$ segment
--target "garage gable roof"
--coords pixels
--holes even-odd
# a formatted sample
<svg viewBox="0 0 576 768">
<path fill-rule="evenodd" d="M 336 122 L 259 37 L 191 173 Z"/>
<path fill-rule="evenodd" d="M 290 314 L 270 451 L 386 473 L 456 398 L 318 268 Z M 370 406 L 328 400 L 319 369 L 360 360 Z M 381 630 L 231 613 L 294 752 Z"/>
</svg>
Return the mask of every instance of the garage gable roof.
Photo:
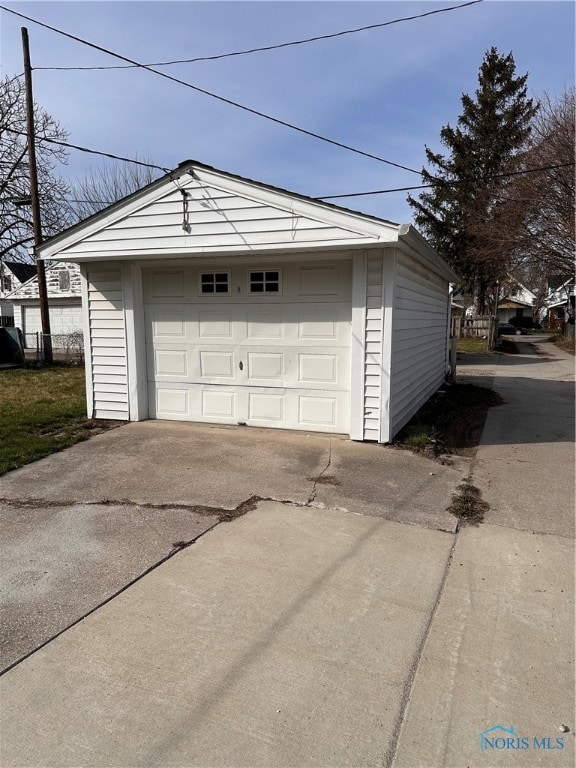
<svg viewBox="0 0 576 768">
<path fill-rule="evenodd" d="M 185 161 L 167 175 L 47 241 L 39 249 L 40 258 L 78 261 L 184 256 L 310 248 L 367 245 L 398 241 L 399 226 L 390 222 L 227 173 L 193 161 Z"/>
</svg>

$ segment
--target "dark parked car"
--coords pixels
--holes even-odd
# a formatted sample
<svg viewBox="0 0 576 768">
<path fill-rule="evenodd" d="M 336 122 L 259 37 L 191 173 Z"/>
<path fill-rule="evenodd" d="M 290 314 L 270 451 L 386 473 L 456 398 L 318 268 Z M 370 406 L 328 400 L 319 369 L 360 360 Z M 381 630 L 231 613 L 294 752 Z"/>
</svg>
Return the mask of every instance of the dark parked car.
<svg viewBox="0 0 576 768">
<path fill-rule="evenodd" d="M 4 367 L 13 366 L 19 366 L 25 364 L 22 340 L 19 330 L 13 327 L 0 327 L 0 362 Z"/>
<path fill-rule="evenodd" d="M 510 324 L 498 324 L 498 335 L 527 335 L 527 329 L 514 326 Z"/>
</svg>

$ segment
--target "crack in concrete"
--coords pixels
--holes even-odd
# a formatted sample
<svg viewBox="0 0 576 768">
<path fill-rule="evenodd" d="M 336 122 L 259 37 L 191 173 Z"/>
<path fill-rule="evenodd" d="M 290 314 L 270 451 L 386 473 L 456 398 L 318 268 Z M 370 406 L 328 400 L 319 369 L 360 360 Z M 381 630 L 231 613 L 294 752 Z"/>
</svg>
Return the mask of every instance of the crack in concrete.
<svg viewBox="0 0 576 768">
<path fill-rule="evenodd" d="M 138 507 L 146 509 L 183 509 L 201 515 L 218 517 L 217 521 L 201 533 L 188 540 L 175 541 L 169 553 L 151 565 L 99 603 L 18 659 L 0 670 L 0 677 L 104 606 L 175 555 L 194 544 L 200 539 L 224 522 L 230 522 L 255 509 L 260 501 L 274 501 L 284 504 L 299 507 L 312 506 L 313 496 L 305 502 L 253 495 L 232 509 L 209 507 L 200 505 L 139 503 L 128 499 L 120 500 L 105 499 L 98 501 L 83 502 L 62 500 L 57 501 L 38 498 L 18 499 L 0 498 L 0 505 L 8 506 L 17 509 L 41 508 L 46 509 L 81 505 L 88 506 L 105 506 Z M 331 456 L 330 452 L 328 464 L 318 478 L 330 467 Z"/>
<path fill-rule="evenodd" d="M 234 507 L 230 508 L 180 503 L 173 503 L 157 504 L 135 501 L 128 499 L 105 499 L 94 501 L 60 500 L 49 500 L 41 498 L 14 499 L 6 498 L 0 498 L 0 505 L 17 509 L 60 509 L 72 506 L 81 506 L 92 507 L 97 506 L 126 507 L 156 510 L 185 510 L 201 516 L 218 516 L 218 522 L 229 522 L 248 513 L 256 508 L 257 504 L 262 501 L 272 501 L 296 507 L 307 507 L 312 505 L 314 500 L 314 490 L 313 493 L 305 502 L 269 496 L 252 495 Z M 318 477 L 319 479 L 329 466 L 330 462 Z"/>
<path fill-rule="evenodd" d="M 325 474 L 331 465 L 332 457 L 332 441 L 330 438 L 329 443 L 329 450 L 328 461 L 326 465 L 322 471 L 313 479 L 313 487 L 310 495 L 305 505 L 303 506 L 310 506 L 314 501 L 318 491 L 318 485 L 321 481 L 321 479 Z"/>
<path fill-rule="evenodd" d="M 177 503 L 157 504 L 138 502 L 127 499 L 116 500 L 112 499 L 104 499 L 96 501 L 60 500 L 55 501 L 38 498 L 16 499 L 0 498 L 0 504 L 16 509 L 36 508 L 40 509 L 61 508 L 72 506 L 85 506 L 89 507 L 101 506 L 136 507 L 143 509 L 172 510 L 185 510 L 203 516 L 215 516 L 219 518 L 219 522 L 227 522 L 245 514 L 254 509 L 259 501 L 268 499 L 256 495 L 253 495 L 233 508 L 215 507 Z"/>
</svg>

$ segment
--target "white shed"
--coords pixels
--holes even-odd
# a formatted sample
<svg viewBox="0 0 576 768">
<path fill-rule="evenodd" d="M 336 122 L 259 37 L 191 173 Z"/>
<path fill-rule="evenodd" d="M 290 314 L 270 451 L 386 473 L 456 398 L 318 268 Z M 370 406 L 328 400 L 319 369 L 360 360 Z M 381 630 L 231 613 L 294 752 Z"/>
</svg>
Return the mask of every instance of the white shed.
<svg viewBox="0 0 576 768">
<path fill-rule="evenodd" d="M 246 425 L 349 434 L 352 439 L 388 442 L 444 381 L 448 366 L 449 286 L 458 277 L 410 225 L 398 225 L 221 171 L 187 160 L 166 176 L 41 245 L 41 258 L 80 263 L 82 279 L 88 412 L 90 417 L 128 420 L 161 419 Z"/>
</svg>

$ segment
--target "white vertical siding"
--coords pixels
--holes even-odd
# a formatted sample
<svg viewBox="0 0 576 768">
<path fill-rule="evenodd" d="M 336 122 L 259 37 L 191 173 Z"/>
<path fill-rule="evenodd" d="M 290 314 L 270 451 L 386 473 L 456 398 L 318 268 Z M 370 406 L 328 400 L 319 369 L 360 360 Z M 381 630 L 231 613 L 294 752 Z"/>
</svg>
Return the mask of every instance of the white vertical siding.
<svg viewBox="0 0 576 768">
<path fill-rule="evenodd" d="M 367 258 L 365 298 L 366 303 L 365 326 L 364 390 L 364 439 L 378 441 L 380 436 L 380 415 L 382 372 L 382 342 L 383 308 L 382 298 L 383 270 L 382 254 L 378 253 L 374 255 L 369 254 Z"/>
<path fill-rule="evenodd" d="M 99 264 L 87 265 L 87 310 L 89 314 L 90 352 L 91 369 L 89 376 L 92 386 L 92 414 L 94 418 L 129 420 L 126 341 L 121 264 Z"/>
<path fill-rule="evenodd" d="M 392 333 L 390 416 L 392 437 L 401 429 L 442 383 L 445 377 L 447 348 L 446 339 L 449 304 L 449 287 L 447 281 L 426 269 L 407 254 L 398 250 L 394 289 L 394 316 Z"/>
<path fill-rule="evenodd" d="M 350 436 L 352 440 L 364 441 L 365 396 L 365 344 L 366 322 L 366 277 L 367 257 L 365 251 L 353 255 L 352 294 L 350 368 Z"/>
</svg>

